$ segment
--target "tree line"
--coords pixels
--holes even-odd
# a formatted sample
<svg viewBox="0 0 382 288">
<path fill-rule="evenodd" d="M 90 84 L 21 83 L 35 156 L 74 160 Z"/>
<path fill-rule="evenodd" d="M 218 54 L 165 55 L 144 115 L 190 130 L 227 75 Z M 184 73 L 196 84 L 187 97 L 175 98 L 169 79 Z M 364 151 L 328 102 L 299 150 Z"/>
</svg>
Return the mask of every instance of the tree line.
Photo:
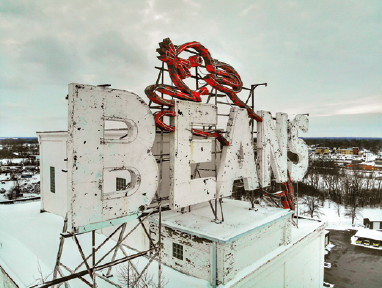
<svg viewBox="0 0 382 288">
<path fill-rule="evenodd" d="M 321 158 L 310 159 L 308 170 L 302 182 L 298 183 L 300 196 L 303 196 L 303 203 L 308 206 L 308 213 L 311 217 L 315 216 L 319 216 L 320 201 L 322 206 L 325 200 L 330 200 L 334 204 L 339 217 L 340 215 L 340 206 L 344 204 L 346 216 L 352 217 L 352 224 L 359 213 L 359 209 L 365 207 L 382 207 L 382 176 L 373 171 L 363 170 L 350 170 L 340 167 L 335 161 Z"/>
<path fill-rule="evenodd" d="M 308 146 L 315 145 L 321 147 L 329 147 L 330 149 L 337 148 L 345 148 L 358 147 L 361 149 L 366 149 L 370 151 L 375 154 L 382 150 L 382 138 L 343 138 L 337 137 L 335 138 L 302 138 Z"/>
</svg>

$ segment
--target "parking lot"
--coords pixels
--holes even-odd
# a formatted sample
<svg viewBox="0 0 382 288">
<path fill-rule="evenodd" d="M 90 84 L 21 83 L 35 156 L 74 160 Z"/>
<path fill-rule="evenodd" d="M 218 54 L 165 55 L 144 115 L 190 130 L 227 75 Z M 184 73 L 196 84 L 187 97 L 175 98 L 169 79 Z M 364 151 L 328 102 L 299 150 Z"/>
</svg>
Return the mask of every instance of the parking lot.
<svg viewBox="0 0 382 288">
<path fill-rule="evenodd" d="M 357 231 L 355 230 L 342 231 L 338 230 L 330 230 L 330 242 L 336 246 L 325 257 L 325 262 L 331 263 L 331 268 L 325 268 L 325 273 L 324 277 L 325 281 L 330 283 L 335 284 L 335 288 L 358 287 L 382 287 L 382 251 L 353 245 L 350 242 L 350 237 L 354 235 Z"/>
</svg>

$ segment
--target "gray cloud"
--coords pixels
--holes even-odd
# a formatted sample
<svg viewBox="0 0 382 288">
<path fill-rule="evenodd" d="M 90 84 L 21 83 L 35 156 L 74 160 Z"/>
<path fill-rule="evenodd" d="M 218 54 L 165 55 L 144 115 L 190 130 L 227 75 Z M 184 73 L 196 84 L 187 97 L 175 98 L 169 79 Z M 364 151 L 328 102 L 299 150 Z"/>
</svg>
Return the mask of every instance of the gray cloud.
<svg viewBox="0 0 382 288">
<path fill-rule="evenodd" d="M 67 92 L 67 83 L 74 82 L 92 84 L 111 83 L 113 87 L 132 91 L 144 98 L 144 88 L 156 81 L 158 71 L 153 67 L 161 64 L 157 58 L 156 48 L 164 38 L 170 37 L 175 45 L 191 41 L 199 41 L 210 50 L 213 57 L 230 64 L 239 72 L 246 86 L 256 83 L 268 82 L 268 88 L 260 87 L 256 90 L 256 109 L 294 113 L 311 113 L 310 136 L 326 136 L 329 130 L 336 136 L 382 136 L 380 125 L 381 118 L 378 110 L 381 105 L 382 77 L 382 2 L 336 1 L 235 1 L 204 1 L 198 0 L 144 1 L 1 1 L 0 9 L 0 104 L 22 103 L 29 108 L 2 109 L 1 115 L 2 122 L 0 136 L 33 135 L 35 130 L 62 129 L 64 121 L 41 121 L 35 118 L 36 114 L 46 117 L 66 117 L 66 103 L 63 99 Z M 359 119 L 363 126 L 351 124 L 351 119 Z M 247 94 L 242 92 L 241 97 L 246 98 Z M 20 118 L 32 120 L 22 122 Z"/>
</svg>

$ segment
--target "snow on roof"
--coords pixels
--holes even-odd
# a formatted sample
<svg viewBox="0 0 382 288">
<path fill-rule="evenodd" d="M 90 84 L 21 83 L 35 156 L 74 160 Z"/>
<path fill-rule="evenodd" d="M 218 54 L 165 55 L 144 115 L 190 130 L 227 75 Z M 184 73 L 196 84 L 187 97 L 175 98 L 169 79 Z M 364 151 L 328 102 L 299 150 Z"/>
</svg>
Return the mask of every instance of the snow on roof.
<svg viewBox="0 0 382 288">
<path fill-rule="evenodd" d="M 0 265 L 16 283 L 20 287 L 28 287 L 32 285 L 37 284 L 40 277 L 39 270 L 39 265 L 44 276 L 51 275 L 46 279 L 51 281 L 59 244 L 59 236 L 62 231 L 63 221 L 62 217 L 49 213 L 40 213 L 40 201 L 10 205 L 4 205 L 0 206 Z M 186 284 L 187 287 L 199 287 L 206 288 L 211 286 L 207 281 L 199 279 L 183 274 L 163 265 L 162 266 L 163 275 L 169 282 L 166 288 L 173 288 L 180 287 L 179 283 Z M 62 263 L 71 268 L 75 267 L 83 261 L 73 239 L 67 238 L 63 250 L 62 259 Z M 83 250 L 86 255 L 90 254 L 92 249 L 91 233 L 87 233 L 77 236 Z M 140 272 L 149 261 L 144 257 L 140 257 L 132 261 L 134 262 Z M 111 249 L 117 243 L 113 240 L 110 240 L 99 250 L 102 255 Z M 155 280 L 157 277 L 158 265 L 155 260 L 148 268 L 148 275 L 154 275 Z M 89 287 L 77 279 L 68 281 L 71 287 Z M 101 244 L 106 238 L 106 236 L 96 233 L 96 245 Z M 116 265 L 112 269 L 113 277 L 109 279 L 118 283 L 118 275 Z M 116 287 L 107 283 L 100 279 L 97 280 L 98 287 Z M 105 263 L 110 261 L 113 253 L 111 253 L 101 264 Z M 135 254 L 136 252 L 124 247 L 128 254 Z M 117 259 L 123 258 L 123 254 L 118 250 Z M 86 269 L 83 265 L 80 270 Z M 90 281 L 89 276 L 84 277 Z M 106 271 L 101 271 L 101 273 L 106 273 Z"/>
<path fill-rule="evenodd" d="M 374 209 L 372 210 L 368 210 L 362 213 L 364 218 L 368 218 L 370 222 L 381 221 L 382 223 L 382 209 Z"/>
<path fill-rule="evenodd" d="M 356 234 L 353 236 L 357 237 L 366 238 L 375 240 L 382 241 L 382 232 L 380 231 L 373 230 L 367 229 L 361 229 L 363 230 L 358 230 Z"/>
<path fill-rule="evenodd" d="M 162 212 L 162 225 L 181 231 L 207 239 L 221 243 L 228 243 L 238 238 L 242 235 L 282 218 L 292 215 L 294 212 L 285 209 L 270 207 L 257 207 L 258 211 L 249 210 L 250 206 L 249 202 L 240 201 L 228 199 L 223 199 L 223 206 L 224 222 L 219 224 L 210 221 L 214 219 L 212 211 L 208 202 L 195 205 L 191 207 L 191 212 L 187 212 L 183 214 L 173 210 Z M 158 222 L 158 216 L 156 215 L 150 217 L 150 221 Z M 220 209 L 218 206 L 218 215 L 220 215 Z"/>
</svg>

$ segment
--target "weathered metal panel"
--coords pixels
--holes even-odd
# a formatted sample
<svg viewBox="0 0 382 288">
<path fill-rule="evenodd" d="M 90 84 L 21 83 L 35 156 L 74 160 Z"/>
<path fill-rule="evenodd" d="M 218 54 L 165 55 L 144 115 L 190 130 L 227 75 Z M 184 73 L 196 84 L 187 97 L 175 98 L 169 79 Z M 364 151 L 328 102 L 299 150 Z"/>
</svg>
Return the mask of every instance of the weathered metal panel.
<svg viewBox="0 0 382 288">
<path fill-rule="evenodd" d="M 306 144 L 302 139 L 298 138 L 298 131 L 301 130 L 306 133 L 308 132 L 309 122 L 309 118 L 305 115 L 300 114 L 292 116 L 288 122 L 288 147 L 290 151 L 298 155 L 298 163 L 294 164 L 294 163 L 288 160 L 288 168 L 292 181 L 301 181 L 303 178 L 308 168 L 308 148 Z"/>
<path fill-rule="evenodd" d="M 77 84 L 70 84 L 69 89 L 68 164 L 68 198 L 72 231 L 83 232 L 134 219 L 138 211 L 150 203 L 155 193 L 158 183 L 158 170 L 156 162 L 151 150 L 155 135 L 155 128 L 154 119 L 148 106 L 140 97 L 127 91 Z M 124 123 L 127 127 L 126 135 L 121 137 L 105 136 L 105 121 L 118 121 Z M 116 177 L 126 179 L 126 185 L 123 190 L 116 191 Z"/>
<path fill-rule="evenodd" d="M 191 158 L 191 163 L 211 162 L 212 158 L 212 141 L 207 139 L 199 140 L 195 139 L 193 140 L 192 140 L 190 148 L 191 148 L 191 154 L 190 152 Z"/>
<path fill-rule="evenodd" d="M 175 104 L 174 111 L 176 111 L 176 116 L 171 118 L 171 124 L 177 128 L 174 132 L 170 132 L 170 209 L 176 209 L 210 200 L 216 198 L 216 181 L 215 177 L 200 178 L 191 180 L 191 163 L 206 162 L 211 161 L 211 157 L 207 154 L 211 152 L 212 140 L 208 139 L 200 141 L 201 140 L 194 141 L 191 132 L 193 125 L 207 126 L 216 125 L 217 119 L 217 108 L 215 105 L 198 103 L 179 100 L 174 100 Z M 202 157 L 206 157 L 205 161 Z"/>
<path fill-rule="evenodd" d="M 230 144 L 229 146 L 224 146 L 223 149 L 217 177 L 217 188 L 219 197 L 225 197 L 231 195 L 234 180 L 243 178 L 244 182 L 244 186 L 245 190 L 253 190 L 259 188 L 259 182 L 255 162 L 253 142 L 250 129 L 248 114 L 245 108 L 232 107 L 230 111 L 229 118 L 227 124 L 227 130 L 226 137 Z"/>
<path fill-rule="evenodd" d="M 259 176 L 262 187 L 270 186 L 271 168 L 273 172 L 277 183 L 282 183 L 287 181 L 287 122 L 288 116 L 284 113 L 276 113 L 276 127 L 274 124 L 272 116 L 270 112 L 262 111 L 258 111 L 258 113 L 263 120 L 262 122 L 257 122 L 257 142 L 258 154 Z"/>
<path fill-rule="evenodd" d="M 212 267 L 211 263 L 213 251 L 212 248 L 212 242 L 206 239 L 200 238 L 196 236 L 173 229 L 168 227 L 162 226 L 162 261 L 168 266 L 183 273 L 211 282 L 212 271 Z M 183 246 L 183 261 L 173 256 L 173 243 L 175 243 Z M 158 234 L 157 232 L 159 228 L 157 223 L 150 223 L 150 231 L 154 241 L 158 241 Z M 187 285 L 177 285 L 180 287 L 187 287 Z"/>
</svg>

